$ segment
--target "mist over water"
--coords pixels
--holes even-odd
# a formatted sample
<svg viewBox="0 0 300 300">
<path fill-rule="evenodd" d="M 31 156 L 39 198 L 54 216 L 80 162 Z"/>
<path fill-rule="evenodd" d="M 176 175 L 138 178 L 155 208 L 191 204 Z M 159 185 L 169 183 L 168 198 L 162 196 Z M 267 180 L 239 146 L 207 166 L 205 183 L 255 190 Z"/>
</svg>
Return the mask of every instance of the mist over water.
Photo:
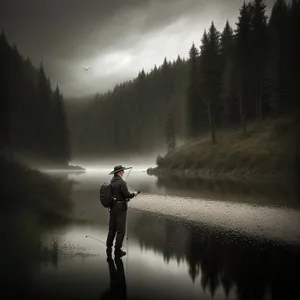
<svg viewBox="0 0 300 300">
<path fill-rule="evenodd" d="M 126 167 L 132 167 L 136 171 L 146 171 L 150 167 L 155 167 L 156 165 L 155 161 L 158 154 L 154 153 L 146 156 L 138 156 L 138 155 L 114 157 L 114 158 L 110 157 L 106 158 L 74 159 L 69 165 L 78 165 L 84 168 L 89 171 L 111 172 L 116 165 L 122 165 Z M 120 148 L 120 153 L 122 150 Z"/>
<path fill-rule="evenodd" d="M 170 175 L 149 176 L 146 171 L 150 167 L 156 167 L 155 161 L 156 157 L 154 155 L 141 157 L 137 156 L 115 158 L 75 160 L 69 164 L 85 168 L 84 172 L 79 171 L 68 175 L 78 183 L 84 183 L 80 188 L 91 188 L 97 191 L 101 184 L 110 181 L 113 176 L 108 174 L 113 170 L 114 166 L 121 164 L 126 167 L 132 167 L 132 169 L 126 170 L 123 178 L 126 180 L 131 190 L 139 190 L 143 193 L 158 195 L 168 195 L 197 198 L 237 203 L 242 203 L 258 205 L 265 205 L 295 208 L 299 208 L 300 204 L 297 191 L 292 183 L 280 182 L 270 182 L 258 181 L 254 182 L 242 180 L 238 181 L 225 180 L 224 178 L 218 179 L 209 179 L 205 180 L 196 178 L 180 178 Z"/>
</svg>

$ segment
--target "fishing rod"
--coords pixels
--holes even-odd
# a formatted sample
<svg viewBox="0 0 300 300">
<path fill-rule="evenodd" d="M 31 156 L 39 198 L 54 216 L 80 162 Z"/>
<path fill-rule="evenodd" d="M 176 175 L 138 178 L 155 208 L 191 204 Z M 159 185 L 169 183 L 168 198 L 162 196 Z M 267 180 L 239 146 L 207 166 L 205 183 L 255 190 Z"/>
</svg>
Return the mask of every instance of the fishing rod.
<svg viewBox="0 0 300 300">
<path fill-rule="evenodd" d="M 84 237 L 89 238 L 96 240 L 100 242 L 106 246 L 106 243 L 101 240 L 91 236 L 88 235 Z"/>
<path fill-rule="evenodd" d="M 127 175 L 125 181 L 126 182 L 129 175 L 132 169 L 132 167 L 129 167 L 130 170 Z"/>
<path fill-rule="evenodd" d="M 127 175 L 124 181 L 127 182 L 127 180 L 133 167 L 129 167 L 128 169 L 130 169 L 130 170 Z M 137 195 L 141 193 L 140 191 L 136 191 L 139 193 Z M 129 187 L 131 188 L 130 185 Z M 135 190 L 134 188 L 133 190 Z M 127 185 L 128 187 L 128 184 Z M 128 238 L 127 237 L 127 239 L 128 239 Z"/>
<path fill-rule="evenodd" d="M 128 241 L 129 243 L 128 232 L 128 216 L 126 219 L 126 250 L 127 254 L 126 259 L 126 272 L 125 270 L 126 275 L 125 275 L 128 280 L 128 260 L 129 252 L 129 248 Z M 132 167 L 129 167 L 130 170 L 127 175 L 125 179 L 126 184 L 127 182 L 127 180 L 129 176 L 132 169 Z M 140 191 L 137 191 L 137 195 L 140 194 Z"/>
<path fill-rule="evenodd" d="M 126 272 L 125 270 L 126 274 L 126 278 L 128 278 L 128 272 L 127 274 L 128 266 L 128 257 L 129 253 L 128 248 L 129 250 L 128 243 L 128 239 L 129 241 L 128 236 L 128 216 L 126 219 L 126 230 L 125 228 L 126 232 L 126 250 L 127 254 L 126 259 Z M 126 177 L 125 182 L 127 182 L 128 177 L 132 169 L 132 167 L 130 167 L 130 171 L 128 173 Z"/>
</svg>

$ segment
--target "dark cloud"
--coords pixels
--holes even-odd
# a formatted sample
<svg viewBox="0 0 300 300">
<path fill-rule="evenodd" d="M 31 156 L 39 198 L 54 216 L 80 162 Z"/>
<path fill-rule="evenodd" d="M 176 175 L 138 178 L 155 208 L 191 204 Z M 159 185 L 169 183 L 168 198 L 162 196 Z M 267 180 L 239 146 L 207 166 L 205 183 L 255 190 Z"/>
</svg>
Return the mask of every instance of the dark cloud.
<svg viewBox="0 0 300 300">
<path fill-rule="evenodd" d="M 224 25 L 226 19 L 234 20 L 243 1 L 237 0 L 97 0 L 2 0 L 0 12 L 0 25 L 6 33 L 10 41 L 16 44 L 23 54 L 30 57 L 37 66 L 42 58 L 48 73 L 54 83 L 58 82 L 67 95 L 74 95 L 105 90 L 120 80 L 132 77 L 136 71 L 133 67 L 132 55 L 138 55 L 135 61 L 140 61 L 142 65 L 134 64 L 138 67 L 143 67 L 143 61 L 147 65 L 160 64 L 163 57 L 156 55 L 157 44 L 155 44 L 164 30 L 165 38 L 169 39 L 169 45 L 173 40 L 173 48 L 178 48 L 177 53 L 183 54 L 183 50 L 187 55 L 187 48 L 183 49 L 179 38 L 186 36 L 197 37 L 199 42 L 204 29 L 213 19 L 219 27 Z M 97 69 L 89 78 L 79 66 L 88 63 L 95 64 Z M 173 24 L 177 24 L 176 33 L 165 29 Z M 116 69 L 116 73 L 106 72 L 98 68 L 105 68 L 110 69 Z M 117 67 L 111 62 L 107 64 L 115 56 Z M 168 51 L 160 51 L 168 56 Z M 180 26 L 180 20 L 184 20 Z M 173 52 L 169 55 L 174 56 Z M 274 2 L 270 0 L 266 2 Z M 120 66 L 124 66 L 123 70 Z M 77 76 L 74 72 L 78 72 Z"/>
</svg>

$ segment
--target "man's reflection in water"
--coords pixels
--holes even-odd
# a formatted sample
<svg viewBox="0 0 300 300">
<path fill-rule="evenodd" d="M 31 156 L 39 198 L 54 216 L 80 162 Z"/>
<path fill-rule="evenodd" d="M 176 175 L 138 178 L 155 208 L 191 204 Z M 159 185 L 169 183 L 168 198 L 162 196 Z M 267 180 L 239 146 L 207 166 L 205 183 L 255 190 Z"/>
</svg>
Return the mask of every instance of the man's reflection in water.
<svg viewBox="0 0 300 300">
<path fill-rule="evenodd" d="M 110 289 L 105 291 L 101 296 L 101 299 L 127 299 L 127 294 L 126 279 L 125 275 L 123 262 L 121 258 L 116 256 L 114 260 L 110 255 L 107 259 L 109 269 L 110 277 Z"/>
</svg>

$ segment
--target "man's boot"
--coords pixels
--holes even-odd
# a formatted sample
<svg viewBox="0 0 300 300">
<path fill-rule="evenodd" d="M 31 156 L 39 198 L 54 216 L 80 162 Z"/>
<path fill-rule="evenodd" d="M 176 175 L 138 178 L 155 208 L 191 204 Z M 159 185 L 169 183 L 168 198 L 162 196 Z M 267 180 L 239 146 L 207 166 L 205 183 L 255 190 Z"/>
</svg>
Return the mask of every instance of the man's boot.
<svg viewBox="0 0 300 300">
<path fill-rule="evenodd" d="M 126 255 L 126 252 L 120 249 L 115 249 L 115 256 L 121 257 L 122 256 Z"/>
</svg>

